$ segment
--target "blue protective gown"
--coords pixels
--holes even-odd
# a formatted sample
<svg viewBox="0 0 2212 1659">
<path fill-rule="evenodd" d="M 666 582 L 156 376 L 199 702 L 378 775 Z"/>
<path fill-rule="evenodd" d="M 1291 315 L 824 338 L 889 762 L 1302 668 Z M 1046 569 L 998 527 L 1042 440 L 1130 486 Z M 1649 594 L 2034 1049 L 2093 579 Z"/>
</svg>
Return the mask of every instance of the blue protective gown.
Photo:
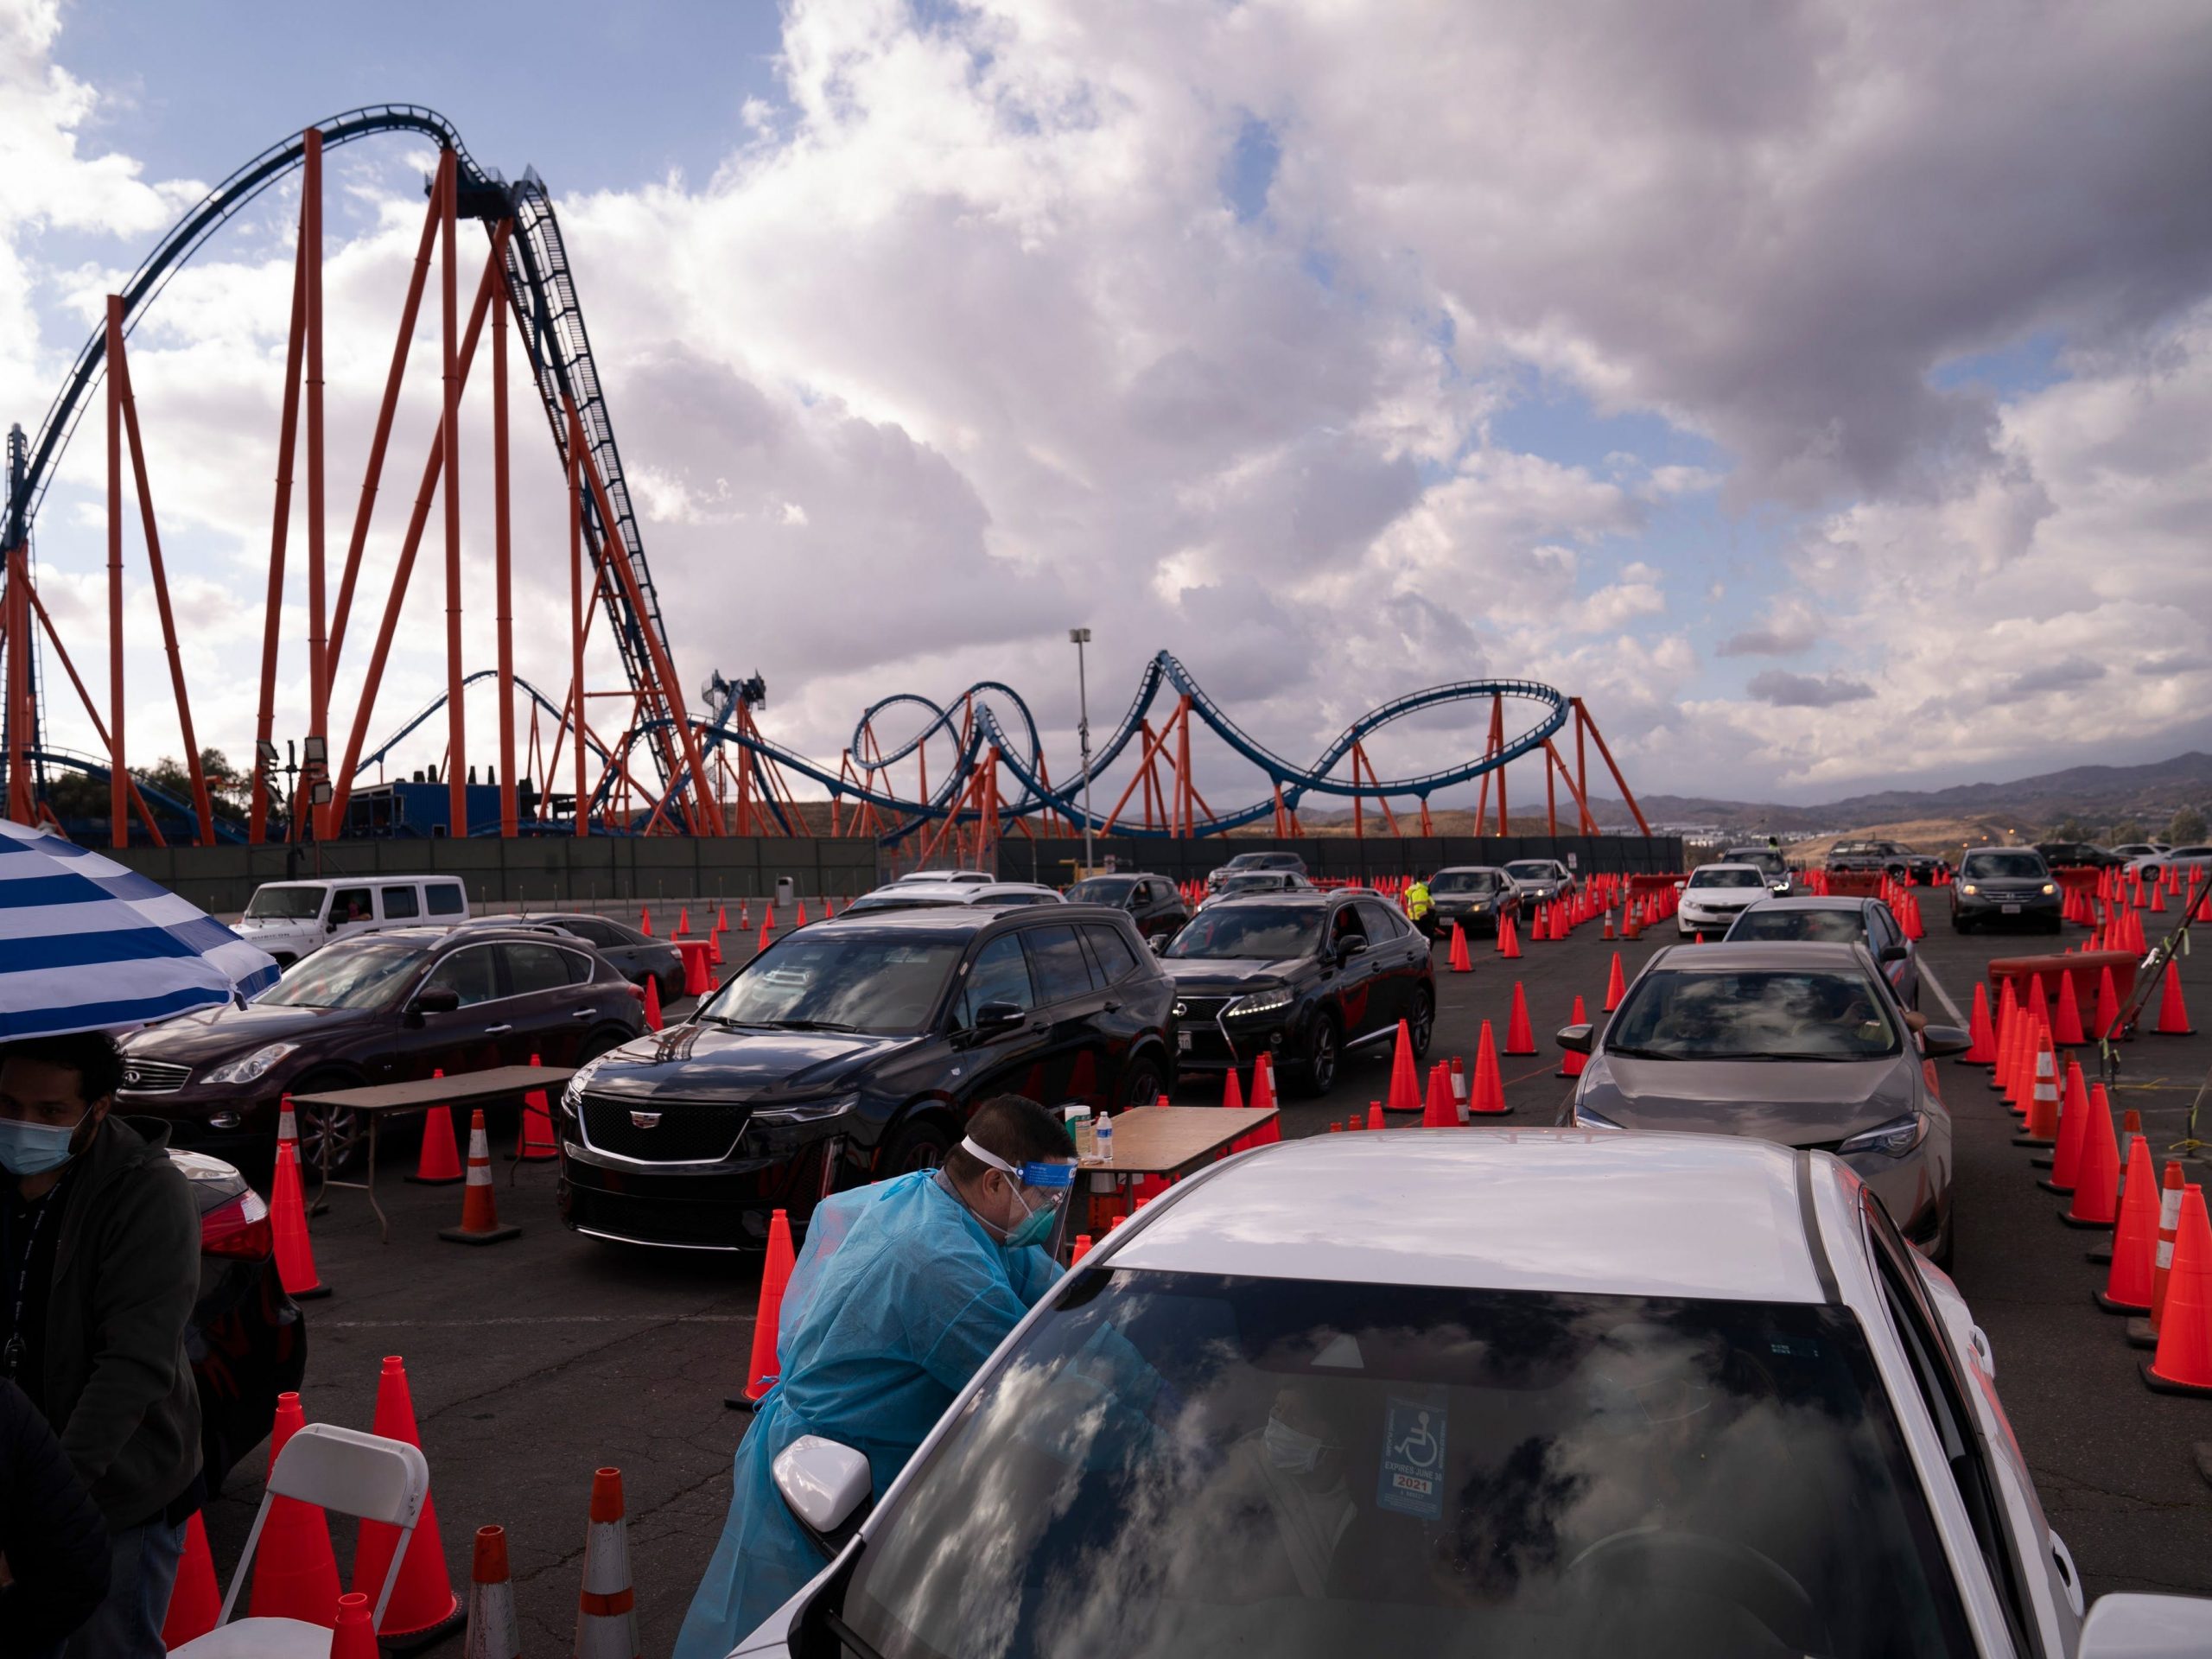
<svg viewBox="0 0 2212 1659">
<path fill-rule="evenodd" d="M 782 1305 L 778 1352 L 780 1381 L 764 1399 L 734 1459 L 732 1504 L 721 1538 L 678 1635 L 675 1659 L 721 1659 L 826 1565 L 774 1487 L 773 1459 L 804 1433 L 819 1434 L 867 1455 L 879 1498 L 985 1359 L 1058 1276 L 1059 1269 L 1040 1249 L 1006 1249 L 925 1170 L 832 1197 L 817 1207 Z"/>
</svg>

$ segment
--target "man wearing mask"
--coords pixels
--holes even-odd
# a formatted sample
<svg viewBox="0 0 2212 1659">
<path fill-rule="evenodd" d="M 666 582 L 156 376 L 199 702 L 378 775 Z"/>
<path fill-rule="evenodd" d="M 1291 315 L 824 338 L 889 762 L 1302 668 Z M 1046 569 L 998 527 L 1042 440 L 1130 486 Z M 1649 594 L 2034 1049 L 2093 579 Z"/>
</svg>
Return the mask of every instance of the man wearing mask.
<svg viewBox="0 0 2212 1659">
<path fill-rule="evenodd" d="M 677 1638 L 676 1659 L 718 1659 L 805 1585 L 825 1562 L 785 1503 L 772 1478 L 773 1459 L 800 1435 L 813 1433 L 850 1446 L 868 1457 L 875 1493 L 883 1493 L 979 1366 L 1058 1276 L 1044 1249 L 1074 1178 L 1074 1145 L 1062 1121 L 1033 1100 L 1002 1095 L 979 1107 L 942 1169 L 917 1171 L 827 1199 L 817 1208 L 781 1308 L 778 1385 L 767 1395 L 734 1458 L 733 1500 L 726 1526 Z"/>
<path fill-rule="evenodd" d="M 189 1516 L 200 1500 L 200 1424 L 184 1334 L 199 1288 L 199 1223 L 188 1182 L 167 1158 L 165 1129 L 150 1140 L 110 1114 L 122 1064 L 113 1039 L 99 1032 L 24 1039 L 0 1051 L 0 1373 L 22 1388 L 48 1421 L 101 1513 L 111 1554 L 107 1597 L 61 1649 L 71 1659 L 156 1659 L 165 1652 L 160 1634 Z"/>
</svg>

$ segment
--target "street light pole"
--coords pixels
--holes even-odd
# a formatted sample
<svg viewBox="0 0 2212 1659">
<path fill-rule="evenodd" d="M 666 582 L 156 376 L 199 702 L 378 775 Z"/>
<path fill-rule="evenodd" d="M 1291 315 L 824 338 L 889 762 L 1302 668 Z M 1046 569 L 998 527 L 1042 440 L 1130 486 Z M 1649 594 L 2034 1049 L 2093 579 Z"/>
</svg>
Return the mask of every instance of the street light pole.
<svg viewBox="0 0 2212 1659">
<path fill-rule="evenodd" d="M 1077 646 L 1078 660 L 1079 719 L 1079 742 L 1083 770 L 1084 858 L 1085 877 L 1091 873 L 1093 863 L 1093 830 L 1090 796 L 1090 745 L 1087 711 L 1087 686 L 1084 661 L 1084 647 L 1091 639 L 1091 630 L 1085 626 L 1069 630 L 1069 639 Z"/>
</svg>

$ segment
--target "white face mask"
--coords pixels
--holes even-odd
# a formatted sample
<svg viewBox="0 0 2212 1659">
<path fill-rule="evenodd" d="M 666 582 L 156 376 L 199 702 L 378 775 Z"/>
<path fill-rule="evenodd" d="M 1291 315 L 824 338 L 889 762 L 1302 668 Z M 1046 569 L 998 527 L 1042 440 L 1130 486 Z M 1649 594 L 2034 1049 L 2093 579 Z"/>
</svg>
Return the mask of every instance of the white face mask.
<svg viewBox="0 0 2212 1659">
<path fill-rule="evenodd" d="M 1262 1443 L 1272 1466 L 1287 1472 L 1306 1474 L 1313 1472 L 1327 1444 L 1319 1438 L 1300 1431 L 1271 1414 L 1263 1430 Z"/>
</svg>

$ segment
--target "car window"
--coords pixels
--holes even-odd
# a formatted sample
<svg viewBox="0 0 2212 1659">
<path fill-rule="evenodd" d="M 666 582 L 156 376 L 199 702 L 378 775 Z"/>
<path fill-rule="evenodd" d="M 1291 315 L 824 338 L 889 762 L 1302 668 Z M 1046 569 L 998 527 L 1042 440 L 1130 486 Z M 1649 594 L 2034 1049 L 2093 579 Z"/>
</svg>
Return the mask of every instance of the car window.
<svg viewBox="0 0 2212 1659">
<path fill-rule="evenodd" d="M 708 1002 L 698 1016 L 711 1023 L 877 1033 L 912 1032 L 925 1028 L 938 1007 L 963 946 L 960 941 L 940 938 L 891 937 L 862 930 L 810 927 L 790 934 L 754 957 Z"/>
<path fill-rule="evenodd" d="M 1165 955 L 1173 959 L 1247 959 L 1281 960 L 1306 955 L 1315 949 L 1319 912 L 1306 904 L 1273 906 L 1245 901 L 1207 906 L 1175 935 Z"/>
<path fill-rule="evenodd" d="M 366 887 L 339 889 L 334 893 L 329 914 L 332 918 L 343 923 L 362 922 L 373 919 L 372 902 L 370 889 Z"/>
<path fill-rule="evenodd" d="M 1135 969 L 1139 960 L 1119 929 L 1101 924 L 1086 924 L 1083 931 L 1092 953 L 1096 967 L 1109 983 L 1118 982 Z"/>
<path fill-rule="evenodd" d="M 1961 871 L 1961 878 L 1971 880 L 2037 880 L 2046 875 L 2046 868 L 2040 855 L 2030 851 L 1976 852 L 1967 855 Z"/>
<path fill-rule="evenodd" d="M 285 887 L 266 886 L 257 889 L 251 898 L 244 913 L 246 918 L 257 919 L 303 919 L 315 918 L 321 914 L 326 890 L 316 886 Z"/>
<path fill-rule="evenodd" d="M 1730 941 L 1789 940 L 1854 943 L 1864 938 L 1865 931 L 1859 911 L 1841 909 L 1754 907 L 1739 915 L 1726 936 Z"/>
<path fill-rule="evenodd" d="M 1061 925 L 1029 930 L 1024 936 L 1029 945 L 1039 1001 L 1048 1005 L 1086 995 L 1094 989 L 1088 962 L 1072 926 Z"/>
<path fill-rule="evenodd" d="M 1900 1052 L 1900 1039 L 1872 985 L 1859 974 L 1822 970 L 1750 970 L 1661 967 L 1640 975 L 1603 1039 L 1607 1052 L 1660 1060 L 1763 1060 L 1859 1061 L 1885 1058 Z"/>
<path fill-rule="evenodd" d="M 520 995 L 565 988 L 571 982 L 566 960 L 574 954 L 553 945 L 531 942 L 508 942 L 497 947 L 505 959 L 511 995 Z"/>
<path fill-rule="evenodd" d="M 442 883 L 427 886 L 425 889 L 428 913 L 434 916 L 466 914 L 467 906 L 462 888 L 456 883 Z"/>
<path fill-rule="evenodd" d="M 414 918 L 420 913 L 417 892 L 411 887 L 384 887 L 379 894 L 385 919 Z"/>
<path fill-rule="evenodd" d="M 287 969 L 277 984 L 257 1000 L 264 1005 L 314 1007 L 373 1008 L 390 1005 L 420 968 L 423 952 L 420 945 L 379 939 L 372 933 L 334 944 Z"/>
<path fill-rule="evenodd" d="M 1876 952 L 1903 941 L 1902 932 L 1886 906 L 1878 904 L 1870 907 L 1872 941 Z"/>
<path fill-rule="evenodd" d="M 1364 939 L 1367 936 L 1364 919 L 1359 913 L 1359 907 L 1355 904 L 1346 904 L 1340 906 L 1333 912 L 1331 922 L 1330 937 L 1332 944 L 1354 938 Z"/>
<path fill-rule="evenodd" d="M 599 918 L 578 916 L 563 918 L 559 924 L 564 930 L 596 946 L 613 947 L 628 943 L 614 926 Z"/>
<path fill-rule="evenodd" d="M 959 1005 L 959 1018 L 964 1026 L 973 1027 L 976 1011 L 988 1003 L 1007 1003 L 1026 1011 L 1037 1005 L 1027 960 L 1019 936 L 1009 932 L 985 944 L 972 963 L 964 979 Z"/>
<path fill-rule="evenodd" d="M 458 950 L 442 960 L 425 982 L 424 988 L 450 988 L 459 994 L 461 1007 L 489 1001 L 499 997 L 493 948 L 487 944 Z"/>
<path fill-rule="evenodd" d="M 1389 906 L 1377 900 L 1362 899 L 1354 906 L 1359 912 L 1370 941 L 1379 941 L 1405 937 L 1412 930 L 1404 918 Z"/>
</svg>

